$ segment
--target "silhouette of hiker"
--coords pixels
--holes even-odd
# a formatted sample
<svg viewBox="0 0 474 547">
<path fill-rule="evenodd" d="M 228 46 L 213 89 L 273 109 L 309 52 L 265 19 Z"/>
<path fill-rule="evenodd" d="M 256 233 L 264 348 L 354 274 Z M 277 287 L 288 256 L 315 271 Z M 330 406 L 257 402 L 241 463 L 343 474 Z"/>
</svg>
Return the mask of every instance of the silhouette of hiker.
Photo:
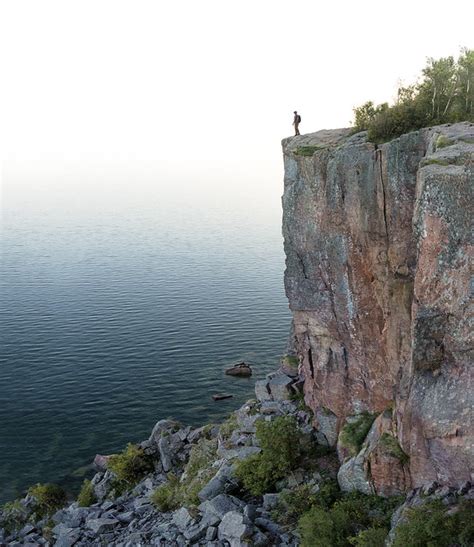
<svg viewBox="0 0 474 547">
<path fill-rule="evenodd" d="M 299 125 L 301 121 L 301 116 L 296 112 L 298 111 L 294 111 L 294 119 L 293 123 L 295 130 L 295 136 L 296 136 L 300 135 L 299 129 Z"/>
</svg>

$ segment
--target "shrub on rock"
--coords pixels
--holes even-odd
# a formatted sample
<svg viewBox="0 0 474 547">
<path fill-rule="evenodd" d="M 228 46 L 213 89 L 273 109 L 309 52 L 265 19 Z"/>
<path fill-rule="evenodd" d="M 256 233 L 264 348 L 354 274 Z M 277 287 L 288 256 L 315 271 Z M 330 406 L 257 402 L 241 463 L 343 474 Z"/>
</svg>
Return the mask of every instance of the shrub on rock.
<svg viewBox="0 0 474 547">
<path fill-rule="evenodd" d="M 271 490 L 277 481 L 287 476 L 288 472 L 295 468 L 302 455 L 302 434 L 298 429 L 296 421 L 293 417 L 286 416 L 277 418 L 271 422 L 260 420 L 256 422 L 256 436 L 263 451 L 259 453 L 237 463 L 236 476 L 242 483 L 245 489 L 254 495 L 260 495 Z"/>
<path fill-rule="evenodd" d="M 181 497 L 179 493 L 179 482 L 175 475 L 169 473 L 168 478 L 168 482 L 162 485 L 155 490 L 151 497 L 151 501 L 159 511 L 166 512 L 176 509 L 179 505 Z"/>
<path fill-rule="evenodd" d="M 399 498 L 388 499 L 372 495 L 366 495 L 353 492 L 336 501 L 329 509 L 318 505 L 314 506 L 301 517 L 298 524 L 298 528 L 302 538 L 301 547 L 325 547 L 329 545 L 333 547 L 346 547 L 351 544 L 368 547 L 383 547 L 390 523 L 390 519 L 394 509 L 400 502 Z M 366 530 L 367 534 L 360 534 Z M 383 534 L 383 541 L 380 542 Z"/>
<path fill-rule="evenodd" d="M 441 501 L 435 501 L 419 507 L 409 509 L 407 514 L 408 520 L 397 528 L 393 547 L 400 547 L 424 545 L 431 545 L 435 546 L 452 545 L 466 547 L 474 545 L 474 501 L 469 501 L 461 503 L 455 512 L 448 511 Z"/>
<path fill-rule="evenodd" d="M 376 417 L 376 414 L 372 414 L 368 412 L 364 412 L 345 424 L 340 434 L 339 440 L 340 446 L 346 449 L 350 456 L 355 456 L 359 452 L 366 437 Z"/>
<path fill-rule="evenodd" d="M 122 453 L 113 455 L 109 458 L 108 465 L 108 469 L 115 475 L 116 479 L 114 486 L 117 494 L 133 487 L 145 476 L 153 471 L 154 467 L 152 458 L 143 451 L 139 446 L 129 443 Z"/>
<path fill-rule="evenodd" d="M 55 484 L 37 484 L 28 490 L 28 494 L 33 497 L 35 501 L 34 506 L 34 515 L 37 520 L 50 516 L 66 504 L 66 495 L 63 489 L 59 486 Z"/>
<path fill-rule="evenodd" d="M 94 487 L 90 480 L 86 479 L 83 483 L 79 494 L 77 500 L 79 507 L 88 507 L 97 501 L 97 499 L 94 491 Z"/>
</svg>

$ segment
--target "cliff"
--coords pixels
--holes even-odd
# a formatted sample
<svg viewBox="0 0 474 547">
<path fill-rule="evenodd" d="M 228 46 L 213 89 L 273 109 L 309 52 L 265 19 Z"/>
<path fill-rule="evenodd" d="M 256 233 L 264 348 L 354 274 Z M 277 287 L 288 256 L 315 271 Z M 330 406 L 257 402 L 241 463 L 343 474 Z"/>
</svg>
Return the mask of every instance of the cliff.
<svg viewBox="0 0 474 547">
<path fill-rule="evenodd" d="M 283 230 L 286 258 L 285 287 L 293 317 L 291 351 L 299 358 L 306 402 L 315 412 L 315 424 L 331 446 L 337 444 L 342 465 L 339 478 L 342 488 L 387 494 L 397 493 L 433 480 L 454 486 L 474 477 L 474 421 L 472 315 L 470 269 L 473 250 L 472 234 L 474 167 L 474 125 L 468 122 L 419 130 L 378 146 L 367 141 L 365 132 L 354 135 L 347 129 L 324 131 L 283 140 L 285 172 L 283 201 Z M 377 417 L 359 453 L 349 453 L 340 434 L 344 426 L 368 418 L 368 412 Z"/>
</svg>

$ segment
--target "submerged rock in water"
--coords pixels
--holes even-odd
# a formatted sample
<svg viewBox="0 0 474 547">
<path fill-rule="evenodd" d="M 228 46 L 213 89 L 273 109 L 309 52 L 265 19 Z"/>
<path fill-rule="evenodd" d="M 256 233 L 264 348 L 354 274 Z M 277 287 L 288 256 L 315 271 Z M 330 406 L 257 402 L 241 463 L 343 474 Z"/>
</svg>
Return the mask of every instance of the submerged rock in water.
<svg viewBox="0 0 474 547">
<path fill-rule="evenodd" d="M 233 395 L 231 394 L 214 394 L 211 398 L 215 401 L 225 400 L 226 399 L 233 398 Z"/>
</svg>

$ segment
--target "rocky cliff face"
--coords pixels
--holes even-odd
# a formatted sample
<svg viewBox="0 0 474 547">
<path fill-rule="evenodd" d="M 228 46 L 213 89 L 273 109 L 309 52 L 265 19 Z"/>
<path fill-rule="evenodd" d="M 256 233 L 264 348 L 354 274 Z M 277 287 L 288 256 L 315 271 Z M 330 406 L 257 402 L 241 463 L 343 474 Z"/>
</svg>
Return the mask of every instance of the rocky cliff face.
<svg viewBox="0 0 474 547">
<path fill-rule="evenodd" d="M 474 407 L 472 357 L 473 313 L 470 272 L 473 250 L 472 230 L 474 171 L 474 126 L 468 122 L 420 130 L 378 146 L 368 142 L 364 133 L 353 135 L 346 129 L 321 132 L 283 140 L 285 179 L 283 202 L 283 230 L 287 260 L 285 284 L 294 320 L 292 344 L 305 380 L 305 400 L 315 413 L 316 425 L 333 445 L 347 420 L 352 423 L 366 412 L 378 415 L 360 452 L 350 458 L 339 442 L 339 456 L 352 471 L 347 476 L 362 480 L 361 490 L 392 494 L 431 480 L 454 485 L 474 477 Z"/>
</svg>

